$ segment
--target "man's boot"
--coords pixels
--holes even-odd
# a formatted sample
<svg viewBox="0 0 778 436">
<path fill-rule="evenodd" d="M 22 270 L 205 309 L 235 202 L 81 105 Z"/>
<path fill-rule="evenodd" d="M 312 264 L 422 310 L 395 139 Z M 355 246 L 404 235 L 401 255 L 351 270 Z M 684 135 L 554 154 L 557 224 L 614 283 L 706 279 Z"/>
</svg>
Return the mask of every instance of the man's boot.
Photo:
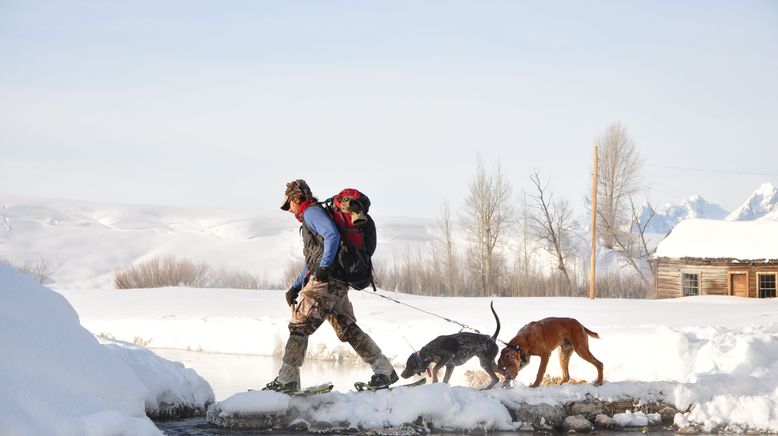
<svg viewBox="0 0 778 436">
<path fill-rule="evenodd" d="M 398 381 L 399 378 L 396 372 L 393 369 L 390 375 L 380 374 L 374 374 L 368 384 L 373 390 L 382 389 L 386 389 L 392 384 Z"/>
<path fill-rule="evenodd" d="M 265 386 L 262 390 L 270 390 L 283 393 L 291 393 L 296 392 L 300 390 L 299 383 L 294 381 L 287 383 L 283 383 L 279 381 L 278 377 L 277 377 Z"/>
</svg>

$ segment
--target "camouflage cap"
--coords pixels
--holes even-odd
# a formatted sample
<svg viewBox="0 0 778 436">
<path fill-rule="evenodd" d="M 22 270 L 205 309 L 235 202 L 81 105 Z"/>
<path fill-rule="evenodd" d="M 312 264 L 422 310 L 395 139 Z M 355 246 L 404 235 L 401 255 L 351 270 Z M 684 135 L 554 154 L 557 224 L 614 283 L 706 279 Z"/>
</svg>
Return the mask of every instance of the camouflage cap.
<svg viewBox="0 0 778 436">
<path fill-rule="evenodd" d="M 286 184 L 286 188 L 283 201 L 281 207 L 282 210 L 287 211 L 289 210 L 289 202 L 293 199 L 300 200 L 313 198 L 311 191 L 304 179 L 298 179 Z"/>
</svg>

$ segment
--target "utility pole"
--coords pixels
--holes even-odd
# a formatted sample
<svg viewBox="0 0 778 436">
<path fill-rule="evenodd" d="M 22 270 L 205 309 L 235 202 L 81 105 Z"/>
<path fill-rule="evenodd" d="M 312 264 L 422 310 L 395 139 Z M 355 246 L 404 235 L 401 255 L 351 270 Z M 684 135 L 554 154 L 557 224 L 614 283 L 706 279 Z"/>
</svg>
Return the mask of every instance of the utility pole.
<svg viewBox="0 0 778 436">
<path fill-rule="evenodd" d="M 594 149 L 594 160 L 592 186 L 592 222 L 591 227 L 592 231 L 591 240 L 590 275 L 589 280 L 589 298 L 594 300 L 595 296 L 596 262 L 596 234 L 597 200 L 597 170 L 598 164 L 597 147 L 595 144 Z"/>
</svg>

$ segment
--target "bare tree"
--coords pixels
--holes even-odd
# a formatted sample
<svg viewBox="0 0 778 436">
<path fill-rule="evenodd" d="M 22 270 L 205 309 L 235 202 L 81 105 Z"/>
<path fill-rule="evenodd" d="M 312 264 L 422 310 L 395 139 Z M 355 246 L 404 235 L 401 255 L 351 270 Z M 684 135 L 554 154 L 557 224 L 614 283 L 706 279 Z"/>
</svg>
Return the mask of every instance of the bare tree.
<svg viewBox="0 0 778 436">
<path fill-rule="evenodd" d="M 613 232 L 614 247 L 620 256 L 621 260 L 636 272 L 640 280 L 640 286 L 646 290 L 650 287 L 650 279 L 653 278 L 654 265 L 647 261 L 652 252 L 648 247 L 645 233 L 648 226 L 655 215 L 655 211 L 651 205 L 647 203 L 648 213 L 646 216 L 642 216 L 635 207 L 634 202 L 630 196 L 629 201 L 631 210 L 629 225 L 627 231 Z M 647 263 L 651 273 L 651 277 L 647 277 L 642 266 Z M 607 225 L 607 220 L 602 220 Z"/>
<path fill-rule="evenodd" d="M 556 258 L 556 269 L 561 273 L 569 289 L 573 285 L 566 263 L 569 248 L 567 236 L 572 220 L 572 211 L 567 200 L 553 200 L 553 193 L 548 188 L 548 182 L 542 183 L 539 173 L 536 169 L 530 177 L 537 193 L 530 195 L 530 205 L 533 209 L 531 216 L 531 226 L 537 238 L 545 242 L 545 249 Z"/>
<path fill-rule="evenodd" d="M 597 198 L 598 218 L 598 233 L 606 248 L 613 250 L 617 233 L 622 230 L 629 219 L 625 203 L 627 199 L 640 191 L 640 173 L 642 162 L 634 142 L 627 132 L 626 127 L 619 122 L 608 125 L 605 131 L 596 141 L 601 150 L 598 156 Z"/>
<path fill-rule="evenodd" d="M 461 268 L 453 233 L 453 223 L 451 222 L 450 209 L 448 202 L 444 202 L 442 214 L 438 221 L 438 228 L 439 234 L 437 242 L 440 248 L 442 259 L 442 275 L 445 282 L 445 286 L 448 291 L 447 295 L 452 295 L 461 294 L 462 289 Z"/>
<path fill-rule="evenodd" d="M 534 237 L 531 233 L 531 214 L 532 212 L 527 193 L 522 191 L 516 229 L 517 231 L 517 243 L 515 247 L 514 267 L 512 277 L 511 289 L 512 289 L 511 295 L 526 295 L 527 289 L 530 283 L 530 276 L 535 273 L 531 259 L 530 247 Z"/>
<path fill-rule="evenodd" d="M 494 174 L 488 174 L 481 160 L 478 156 L 475 180 L 470 181 L 467 204 L 462 220 L 463 227 L 467 235 L 469 244 L 468 257 L 470 270 L 478 281 L 478 287 L 481 295 L 487 295 L 495 291 L 494 287 L 500 266 L 498 266 L 499 258 L 496 254 L 495 249 L 504 242 L 506 230 L 510 225 L 512 213 L 511 194 L 511 186 L 504 178 L 498 161 Z"/>
<path fill-rule="evenodd" d="M 617 231 L 611 227 L 611 222 L 605 219 L 601 219 L 602 223 L 606 226 L 606 231 L 611 235 L 613 248 L 620 255 L 620 259 L 634 270 L 638 275 L 642 284 L 645 285 L 647 281 L 639 262 L 639 257 L 636 245 L 636 236 L 633 232 L 635 225 L 634 220 L 630 224 L 629 231 Z"/>
<path fill-rule="evenodd" d="M 647 201 L 646 205 L 648 212 L 647 216 L 641 216 L 638 212 L 631 197 L 630 202 L 632 213 L 632 232 L 636 235 L 639 246 L 638 247 L 638 253 L 639 257 L 647 262 L 653 278 L 655 271 L 654 264 L 648 261 L 649 258 L 655 249 L 649 249 L 645 234 L 649 225 L 656 213 L 655 209 Z"/>
</svg>

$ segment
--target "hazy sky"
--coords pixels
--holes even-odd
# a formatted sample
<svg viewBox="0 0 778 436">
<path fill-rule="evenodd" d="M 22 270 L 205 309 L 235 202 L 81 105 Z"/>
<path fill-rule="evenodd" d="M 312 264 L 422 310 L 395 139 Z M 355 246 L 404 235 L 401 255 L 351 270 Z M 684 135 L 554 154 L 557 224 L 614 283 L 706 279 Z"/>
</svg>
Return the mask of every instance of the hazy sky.
<svg viewBox="0 0 778 436">
<path fill-rule="evenodd" d="M 534 167 L 551 180 L 551 188 L 580 210 L 589 188 L 593 141 L 611 121 L 625 123 L 645 161 L 643 176 L 652 203 L 677 202 L 695 192 L 731 211 L 764 181 L 778 184 L 778 1 L 609 2 L 425 1 L 71 1 L 0 0 L 0 193 L 132 203 L 262 209 L 277 208 L 286 180 L 305 178 L 320 197 L 353 185 L 372 196 L 375 214 L 437 217 L 445 199 L 456 209 L 462 207 L 478 154 L 489 167 L 499 160 L 517 194 L 531 187 L 528 178 Z"/>
</svg>

